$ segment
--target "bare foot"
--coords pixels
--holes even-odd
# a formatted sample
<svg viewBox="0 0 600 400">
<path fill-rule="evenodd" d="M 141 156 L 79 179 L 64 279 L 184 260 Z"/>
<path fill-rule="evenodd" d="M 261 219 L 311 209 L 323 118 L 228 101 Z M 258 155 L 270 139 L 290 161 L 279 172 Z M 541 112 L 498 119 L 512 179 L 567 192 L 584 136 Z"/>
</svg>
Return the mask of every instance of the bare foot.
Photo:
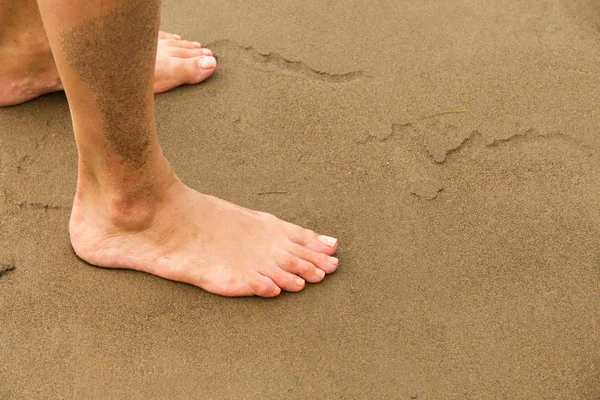
<svg viewBox="0 0 600 400">
<path fill-rule="evenodd" d="M 164 92 L 184 84 L 197 84 L 209 78 L 213 73 L 216 67 L 216 61 L 211 50 L 201 47 L 201 43 L 182 40 L 180 36 L 160 31 L 159 36 L 155 69 L 155 74 L 154 93 L 159 93 Z"/>
<path fill-rule="evenodd" d="M 275 297 L 284 291 L 295 292 L 304 289 L 305 281 L 316 283 L 337 269 L 338 261 L 333 255 L 337 248 L 337 240 L 283 221 L 271 215 L 247 209 L 214 197 L 199 193 L 187 187 L 175 178 L 159 201 L 150 207 L 138 204 L 128 207 L 109 205 L 109 201 L 97 200 L 103 196 L 87 195 L 79 190 L 75 199 L 70 224 L 71 242 L 77 255 L 91 264 L 104 267 L 133 269 L 153 274 L 167 279 L 189 283 L 213 293 L 225 296 L 251 296 Z"/>
<path fill-rule="evenodd" d="M 9 43 L 0 47 L 0 89 L 0 106 L 6 106 L 19 104 L 48 93 L 62 90 L 62 84 L 49 46 L 46 40 L 38 42 L 32 40 L 25 43 Z"/>
<path fill-rule="evenodd" d="M 0 47 L 0 59 L 2 63 L 0 67 L 0 106 L 8 106 L 22 103 L 48 93 L 63 90 L 62 85 L 47 39 L 37 42 L 29 40 L 25 43 L 10 43 Z M 177 35 L 160 32 L 158 42 L 155 69 L 155 78 L 154 93 L 164 92 L 184 84 L 196 84 L 205 80 L 213 74 L 216 66 L 216 61 L 209 49 L 202 48 L 200 43 L 183 40 Z"/>
</svg>

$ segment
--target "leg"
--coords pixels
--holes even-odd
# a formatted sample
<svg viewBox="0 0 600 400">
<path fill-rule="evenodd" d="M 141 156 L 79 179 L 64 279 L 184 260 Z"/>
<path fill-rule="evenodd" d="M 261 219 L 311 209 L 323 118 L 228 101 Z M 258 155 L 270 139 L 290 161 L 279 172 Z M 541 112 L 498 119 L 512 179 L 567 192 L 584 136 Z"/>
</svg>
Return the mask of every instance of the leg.
<svg viewBox="0 0 600 400">
<path fill-rule="evenodd" d="M 64 90 L 58 73 L 40 16 L 36 0 L 5 0 L 0 3 L 0 106 L 15 105 L 32 99 L 47 93 Z M 202 48 L 200 43 L 183 40 L 177 35 L 159 32 L 155 66 L 154 93 L 160 93 L 184 84 L 196 84 L 211 76 L 216 66 L 211 50 Z"/>
<path fill-rule="evenodd" d="M 337 248 L 336 240 L 282 221 L 270 215 L 250 210 L 195 191 L 187 187 L 175 176 L 158 143 L 154 119 L 153 66 L 159 18 L 160 0 L 90 0 L 81 8 L 79 0 L 39 0 L 40 9 L 70 106 L 79 154 L 78 184 L 70 224 L 71 242 L 77 254 L 89 263 L 110 268 L 128 268 L 148 272 L 168 279 L 186 282 L 218 294 L 229 296 L 259 295 L 267 297 L 276 296 L 283 290 L 300 291 L 306 281 L 317 282 L 337 268 L 338 260 L 331 256 Z"/>
</svg>

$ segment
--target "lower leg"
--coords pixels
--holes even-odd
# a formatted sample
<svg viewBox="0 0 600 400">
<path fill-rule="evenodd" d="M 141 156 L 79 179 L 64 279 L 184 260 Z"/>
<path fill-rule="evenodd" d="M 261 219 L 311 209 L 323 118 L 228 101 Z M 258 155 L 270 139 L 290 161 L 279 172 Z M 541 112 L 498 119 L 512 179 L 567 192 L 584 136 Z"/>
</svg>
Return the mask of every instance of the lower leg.
<svg viewBox="0 0 600 400">
<path fill-rule="evenodd" d="M 196 192 L 182 184 L 172 171 L 158 144 L 154 119 L 153 88 L 153 60 L 156 49 L 160 5 L 158 0 L 133 0 L 89 1 L 81 8 L 78 0 L 39 0 L 40 8 L 69 102 L 79 154 L 78 186 L 70 224 L 71 241 L 77 254 L 90 263 L 104 267 L 137 269 L 171 279 L 193 284 L 215 293 L 230 296 L 250 295 L 275 296 L 282 290 L 297 291 L 304 287 L 304 281 L 317 282 L 337 268 L 338 261 L 332 256 L 338 244 L 333 239 L 282 221 L 270 215 L 254 211 Z"/>
<path fill-rule="evenodd" d="M 36 0 L 6 0 L 0 3 L 0 106 L 15 105 L 63 88 L 48 42 L 37 5 Z M 177 35 L 160 32 L 155 62 L 154 93 L 161 93 L 183 84 L 196 84 L 210 77 L 214 71 L 216 63 L 210 50 L 201 47 L 200 43 L 183 40 Z"/>
</svg>

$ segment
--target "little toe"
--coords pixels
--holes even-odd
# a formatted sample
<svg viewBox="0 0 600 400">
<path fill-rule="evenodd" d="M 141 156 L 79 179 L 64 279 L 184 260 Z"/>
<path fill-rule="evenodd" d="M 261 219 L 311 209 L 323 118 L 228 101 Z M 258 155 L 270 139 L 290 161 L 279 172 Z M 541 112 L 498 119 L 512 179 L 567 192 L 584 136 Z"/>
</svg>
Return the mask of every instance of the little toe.
<svg viewBox="0 0 600 400">
<path fill-rule="evenodd" d="M 289 253 L 303 260 L 307 261 L 315 266 L 319 269 L 328 274 L 334 273 L 337 268 L 339 263 L 338 259 L 334 257 L 324 253 L 312 250 L 307 247 L 293 243 Z"/>
<path fill-rule="evenodd" d="M 266 276 L 259 273 L 257 273 L 249 283 L 249 286 L 253 293 L 259 296 L 264 297 L 276 297 L 281 293 L 281 289 L 273 280 Z"/>
<path fill-rule="evenodd" d="M 162 31 L 159 31 L 158 39 L 174 39 L 178 40 L 181 39 L 181 36 L 179 35 L 166 32 Z"/>
<path fill-rule="evenodd" d="M 185 40 L 174 39 L 170 39 L 168 40 L 167 41 L 167 45 L 170 47 L 179 48 L 192 49 L 196 49 L 199 47 L 194 45 L 194 42 L 187 41 Z"/>
<path fill-rule="evenodd" d="M 285 257 L 279 265 L 282 269 L 292 274 L 298 275 L 306 281 L 312 283 L 317 283 L 323 280 L 325 276 L 325 272 L 317 267 L 313 264 L 301 258 L 295 256 L 289 253 L 288 257 Z"/>
<path fill-rule="evenodd" d="M 288 292 L 298 292 L 305 288 L 305 280 L 298 276 L 288 272 L 276 265 L 262 273 L 267 276 L 274 281 L 277 286 L 284 290 Z"/>
<path fill-rule="evenodd" d="M 173 47 L 169 47 L 168 54 L 173 57 L 184 58 L 191 58 L 203 56 L 213 56 L 212 51 L 208 49 L 196 48 L 191 49 L 185 48 Z"/>
</svg>

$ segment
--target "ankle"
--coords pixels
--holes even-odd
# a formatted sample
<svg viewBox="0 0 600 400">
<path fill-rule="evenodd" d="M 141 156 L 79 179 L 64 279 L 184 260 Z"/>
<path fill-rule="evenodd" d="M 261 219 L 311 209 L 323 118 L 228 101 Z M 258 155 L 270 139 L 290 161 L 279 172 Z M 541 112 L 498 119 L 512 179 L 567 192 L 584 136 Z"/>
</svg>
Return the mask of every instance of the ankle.
<svg viewBox="0 0 600 400">
<path fill-rule="evenodd" d="M 12 30 L 0 32 L 0 47 L 6 49 L 14 49 L 18 50 L 22 53 L 31 54 L 51 54 L 51 48 L 43 26 L 40 28 L 32 28 L 27 30 L 11 31 Z"/>
<path fill-rule="evenodd" d="M 42 41 L 31 38 L 26 40 L 22 38 L 13 40 L 0 39 L 0 58 L 4 62 L 0 66 L 0 107 L 19 104 L 47 93 L 62 90 L 62 85 L 50 47 L 44 37 Z"/>
<path fill-rule="evenodd" d="M 144 230 L 152 226 L 155 222 L 159 213 L 171 199 L 174 192 L 184 185 L 180 181 L 171 170 L 169 175 L 156 180 L 118 185 L 100 185 L 97 180 L 80 178 L 77 189 L 74 204 L 74 217 L 81 219 L 91 217 L 95 220 L 99 220 L 122 231 L 137 231 Z"/>
</svg>

